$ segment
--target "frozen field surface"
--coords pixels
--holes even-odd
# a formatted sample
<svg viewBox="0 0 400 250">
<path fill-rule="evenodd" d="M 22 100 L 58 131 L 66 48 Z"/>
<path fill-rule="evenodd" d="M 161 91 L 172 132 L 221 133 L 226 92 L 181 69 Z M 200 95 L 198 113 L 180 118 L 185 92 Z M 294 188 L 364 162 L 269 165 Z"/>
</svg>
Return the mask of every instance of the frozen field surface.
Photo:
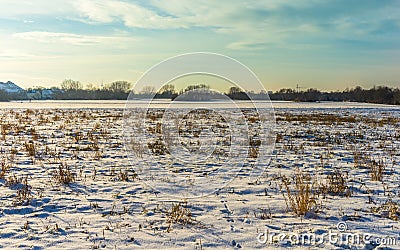
<svg viewBox="0 0 400 250">
<path fill-rule="evenodd" d="M 246 169 L 254 161 L 250 155 L 243 168 L 233 180 L 216 192 L 206 196 L 190 199 L 169 196 L 151 189 L 143 180 L 139 166 L 147 163 L 140 160 L 140 144 L 128 145 L 138 150 L 137 160 L 132 160 L 133 155 L 126 155 L 123 133 L 124 121 L 123 113 L 125 102 L 109 102 L 57 103 L 44 102 L 30 103 L 1 103 L 0 166 L 0 247 L 12 249 L 178 249 L 240 249 L 318 249 L 400 249 L 400 107 L 351 103 L 320 103 L 316 104 L 279 102 L 275 103 L 276 131 L 275 147 L 269 164 L 263 173 L 255 179 L 249 180 Z M 167 170 L 178 177 L 182 175 L 205 179 L 213 168 L 230 168 L 215 164 L 196 171 L 188 166 L 172 164 Z M 227 138 L 222 119 L 217 124 L 222 143 Z M 166 175 L 159 183 L 174 182 Z M 157 130 L 157 120 L 154 118 L 154 134 Z M 163 160 L 164 150 L 157 153 Z M 186 137 L 190 134 L 187 129 L 182 132 Z M 189 139 L 182 144 L 191 146 Z"/>
</svg>

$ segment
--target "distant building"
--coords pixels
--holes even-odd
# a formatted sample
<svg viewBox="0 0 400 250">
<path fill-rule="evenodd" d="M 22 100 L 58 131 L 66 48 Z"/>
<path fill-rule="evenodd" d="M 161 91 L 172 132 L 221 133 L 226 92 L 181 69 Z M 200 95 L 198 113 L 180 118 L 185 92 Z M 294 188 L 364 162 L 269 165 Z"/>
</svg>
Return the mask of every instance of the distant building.
<svg viewBox="0 0 400 250">
<path fill-rule="evenodd" d="M 41 93 L 41 91 L 36 89 L 32 89 L 34 90 L 28 90 L 27 93 L 27 98 L 30 100 L 40 100 L 42 96 Z"/>
<path fill-rule="evenodd" d="M 55 92 L 53 89 L 42 89 L 41 94 L 41 99 L 53 99 Z"/>
<path fill-rule="evenodd" d="M 27 91 L 27 95 L 28 99 L 39 100 L 46 100 L 53 99 L 53 98 L 57 91 L 53 89 L 31 89 Z"/>
</svg>

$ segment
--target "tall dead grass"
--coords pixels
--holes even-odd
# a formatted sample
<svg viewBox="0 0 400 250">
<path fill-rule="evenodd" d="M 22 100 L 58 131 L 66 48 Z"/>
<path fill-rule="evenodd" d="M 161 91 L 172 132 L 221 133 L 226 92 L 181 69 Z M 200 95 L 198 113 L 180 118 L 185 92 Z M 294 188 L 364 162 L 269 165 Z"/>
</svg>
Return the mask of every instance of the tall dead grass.
<svg viewBox="0 0 400 250">
<path fill-rule="evenodd" d="M 286 176 L 282 176 L 281 179 L 284 188 L 286 192 L 286 196 L 284 192 L 283 193 L 284 197 L 288 208 L 292 210 L 296 215 L 301 216 L 311 211 L 317 212 L 319 211 L 319 207 L 317 199 L 317 192 L 316 181 L 312 179 L 311 175 L 302 172 L 298 170 L 295 175 L 291 182 Z"/>
</svg>

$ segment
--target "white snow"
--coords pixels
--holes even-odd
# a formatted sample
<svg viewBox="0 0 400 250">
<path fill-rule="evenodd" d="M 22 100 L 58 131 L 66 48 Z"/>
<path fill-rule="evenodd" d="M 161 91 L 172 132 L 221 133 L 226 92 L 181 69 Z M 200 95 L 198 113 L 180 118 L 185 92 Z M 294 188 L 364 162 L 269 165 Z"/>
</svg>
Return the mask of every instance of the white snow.
<svg viewBox="0 0 400 250">
<path fill-rule="evenodd" d="M 374 237 L 397 239 L 397 245 L 387 245 L 388 249 L 400 249 L 400 226 L 396 218 L 400 218 L 400 167 L 400 113 L 397 107 L 359 104 L 348 107 L 344 104 L 328 104 L 300 104 L 300 109 L 288 103 L 275 110 L 277 119 L 276 131 L 278 138 L 270 164 L 256 181 L 250 182 L 246 175 L 246 168 L 229 184 L 217 192 L 207 196 L 193 199 L 166 196 L 151 189 L 136 174 L 138 170 L 124 149 L 122 103 L 98 103 L 90 102 L 89 108 L 80 109 L 77 103 L 47 102 L 24 103 L 13 103 L 21 108 L 0 108 L 1 121 L 0 168 L 8 168 L 4 177 L 0 179 L 0 247 L 12 249 L 86 249 L 90 248 L 121 249 L 206 249 L 210 248 L 227 249 L 278 249 L 282 248 L 373 249 L 378 247 L 371 243 L 355 245 L 343 245 L 327 242 L 301 245 L 277 241 L 263 244 L 258 242 L 257 236 L 266 231 L 277 234 L 314 233 L 319 236 L 330 231 L 338 233 L 337 223 L 343 221 L 347 223 L 347 232 L 360 235 L 368 233 Z M 319 211 L 311 212 L 304 216 L 297 216 L 287 208 L 280 176 L 293 177 L 297 168 L 321 181 L 335 168 L 347 174 L 351 196 L 322 195 L 318 198 L 322 205 Z M 363 156 L 383 161 L 386 167 L 381 181 L 372 181 L 368 167 L 362 164 L 355 166 L 354 158 L 357 151 Z M 76 179 L 69 184 L 60 184 L 52 177 L 61 164 L 69 165 Z M 191 223 L 170 222 L 172 209 L 181 203 L 180 208 L 190 212 Z M 22 199 L 19 190 L 24 187 L 23 183 L 9 185 L 14 173 L 17 178 L 27 177 L 30 201 Z M 339 117 L 336 123 L 331 120 L 315 119 L 317 115 Z M 35 157 L 29 156 L 28 143 L 34 143 Z M 385 206 L 389 201 L 396 205 L 392 211 L 388 211 Z"/>
</svg>

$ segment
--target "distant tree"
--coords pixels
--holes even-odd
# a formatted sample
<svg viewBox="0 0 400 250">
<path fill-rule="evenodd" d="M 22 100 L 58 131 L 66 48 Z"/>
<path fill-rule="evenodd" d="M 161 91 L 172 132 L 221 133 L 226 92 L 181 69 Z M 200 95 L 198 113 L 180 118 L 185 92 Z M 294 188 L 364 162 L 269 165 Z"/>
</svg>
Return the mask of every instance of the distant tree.
<svg viewBox="0 0 400 250">
<path fill-rule="evenodd" d="M 303 98 L 307 101 L 315 102 L 316 101 L 321 101 L 322 99 L 322 95 L 320 91 L 316 89 L 312 88 L 309 88 L 304 94 L 305 98 Z"/>
<path fill-rule="evenodd" d="M 112 92 L 119 93 L 128 93 L 131 88 L 131 83 L 130 83 L 126 81 L 117 81 L 113 82 L 106 88 Z"/>
<path fill-rule="evenodd" d="M 400 90 L 398 89 L 396 89 L 393 95 L 393 104 L 398 105 L 400 105 Z"/>
<path fill-rule="evenodd" d="M 165 84 L 164 87 L 163 85 L 159 91 L 160 94 L 167 93 L 171 94 L 175 92 L 175 86 L 172 84 Z"/>
<path fill-rule="evenodd" d="M 234 87 L 234 86 L 229 89 L 228 96 L 232 99 L 242 100 L 246 100 L 250 99 L 250 98 L 247 93 L 240 88 L 238 87 Z"/>
<path fill-rule="evenodd" d="M 202 83 L 203 84 L 190 85 L 187 87 L 186 87 L 184 92 L 193 90 L 198 89 L 210 89 L 210 86 Z"/>
<path fill-rule="evenodd" d="M 238 87 L 232 87 L 229 89 L 229 93 L 227 94 L 232 95 L 237 94 L 243 91 Z"/>
<path fill-rule="evenodd" d="M 61 88 L 64 90 L 68 91 L 75 90 L 75 91 L 78 90 L 83 89 L 83 85 L 79 81 L 75 81 L 70 79 L 65 79 L 61 84 Z"/>
<path fill-rule="evenodd" d="M 153 86 L 144 86 L 140 93 L 146 95 L 151 95 L 155 94 L 155 87 Z"/>
<path fill-rule="evenodd" d="M 175 86 L 172 84 L 164 84 L 157 93 L 155 97 L 156 98 L 166 98 L 171 99 L 175 94 Z"/>
<path fill-rule="evenodd" d="M 97 89 L 95 85 L 91 83 L 88 84 L 87 83 L 85 89 L 91 91 L 93 91 Z"/>
</svg>

